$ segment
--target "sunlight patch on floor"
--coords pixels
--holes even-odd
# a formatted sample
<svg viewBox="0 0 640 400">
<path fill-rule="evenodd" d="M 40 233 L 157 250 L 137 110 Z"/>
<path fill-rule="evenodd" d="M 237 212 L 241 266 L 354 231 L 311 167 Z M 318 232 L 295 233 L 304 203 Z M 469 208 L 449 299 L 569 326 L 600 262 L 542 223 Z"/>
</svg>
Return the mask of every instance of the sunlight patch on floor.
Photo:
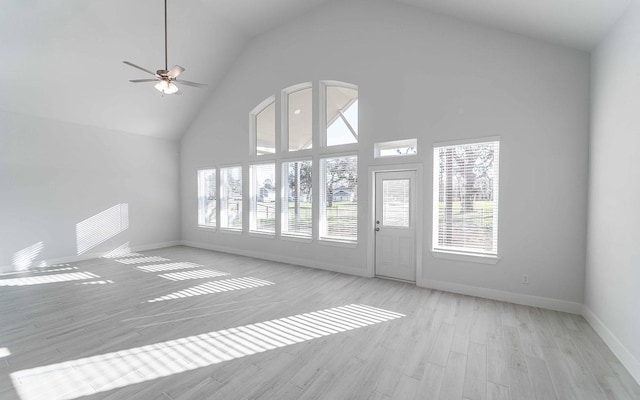
<svg viewBox="0 0 640 400">
<path fill-rule="evenodd" d="M 202 268 L 203 266 L 198 264 L 187 262 L 173 262 L 175 263 L 153 264 L 155 265 L 140 266 L 136 268 L 145 272 L 159 272 L 163 271 L 184 269 L 197 268 Z"/>
<path fill-rule="evenodd" d="M 95 356 L 13 372 L 10 376 L 16 390 L 22 400 L 69 400 L 160 378 L 312 340 L 401 318 L 405 315 L 365 305 L 352 304 L 343 306 L 222 330 Z"/>
<path fill-rule="evenodd" d="M 176 299 L 202 295 L 236 290 L 247 289 L 265 286 L 274 285 L 273 282 L 258 279 L 250 277 L 244 277 L 240 278 L 234 278 L 208 282 L 183 290 L 178 291 L 170 294 L 153 299 L 148 301 L 149 303 Z"/>
<path fill-rule="evenodd" d="M 170 260 L 165 258 L 154 256 L 151 256 L 147 257 L 124 258 L 115 260 L 117 262 L 130 265 L 133 264 L 137 264 L 155 262 L 169 261 Z"/>
<path fill-rule="evenodd" d="M 188 280 L 195 279 L 210 278 L 229 275 L 229 273 L 205 269 L 200 270 L 195 270 L 180 272 L 162 274 L 158 275 L 159 277 L 170 280 L 175 281 Z"/>
<path fill-rule="evenodd" d="M 98 275 L 87 272 L 79 272 L 75 273 L 57 274 L 18 278 L 6 279 L 0 279 L 0 287 L 5 286 L 26 286 L 42 284 L 64 282 L 82 280 L 100 278 Z"/>
</svg>

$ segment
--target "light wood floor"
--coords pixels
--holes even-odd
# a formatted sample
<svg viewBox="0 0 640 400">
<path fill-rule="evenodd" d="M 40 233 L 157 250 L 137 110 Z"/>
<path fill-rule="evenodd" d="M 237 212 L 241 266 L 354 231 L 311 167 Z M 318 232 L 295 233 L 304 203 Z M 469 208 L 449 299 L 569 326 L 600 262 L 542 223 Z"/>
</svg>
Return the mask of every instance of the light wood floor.
<svg viewBox="0 0 640 400">
<path fill-rule="evenodd" d="M 176 247 L 146 252 L 142 255 L 53 266 L 38 272 L 0 276 L 0 399 L 143 399 L 147 400 L 232 399 L 469 399 L 640 399 L 640 388 L 582 316 L 418 288 L 412 285 L 378 279 L 369 279 L 184 247 Z"/>
</svg>

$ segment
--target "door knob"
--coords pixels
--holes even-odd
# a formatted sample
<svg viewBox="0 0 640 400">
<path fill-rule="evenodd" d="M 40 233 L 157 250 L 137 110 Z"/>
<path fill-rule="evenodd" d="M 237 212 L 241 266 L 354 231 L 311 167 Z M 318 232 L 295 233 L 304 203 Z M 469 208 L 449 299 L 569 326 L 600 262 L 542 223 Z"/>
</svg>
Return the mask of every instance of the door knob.
<svg viewBox="0 0 640 400">
<path fill-rule="evenodd" d="M 381 228 L 377 227 L 375 229 L 376 232 L 380 231 L 380 229 Z"/>
</svg>

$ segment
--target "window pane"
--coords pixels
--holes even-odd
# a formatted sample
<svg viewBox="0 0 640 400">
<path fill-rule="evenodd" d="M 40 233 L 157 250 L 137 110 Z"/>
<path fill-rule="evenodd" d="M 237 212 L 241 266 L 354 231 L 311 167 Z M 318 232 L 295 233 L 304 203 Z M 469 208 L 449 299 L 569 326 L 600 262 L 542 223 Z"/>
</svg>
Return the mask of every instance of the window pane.
<svg viewBox="0 0 640 400">
<path fill-rule="evenodd" d="M 404 227 L 410 227 L 410 180 L 406 179 L 385 180 L 382 181 L 383 191 L 382 210 L 383 218 L 382 222 L 384 226 Z"/>
<path fill-rule="evenodd" d="M 216 169 L 210 169 L 208 170 L 198 170 L 198 224 L 201 226 L 216 227 Z"/>
<path fill-rule="evenodd" d="M 251 224 L 250 231 L 259 232 L 275 233 L 275 197 L 276 193 L 275 182 L 275 164 L 262 164 L 251 166 L 252 186 L 251 209 Z"/>
<path fill-rule="evenodd" d="M 321 189 L 320 198 L 322 203 L 320 210 L 320 238 L 353 241 L 357 241 L 357 156 L 342 157 L 322 159 L 320 167 Z"/>
<path fill-rule="evenodd" d="M 294 151 L 312 148 L 312 88 L 307 88 L 288 94 L 288 122 L 289 144 L 289 151 Z"/>
<path fill-rule="evenodd" d="M 242 167 L 238 166 L 236 167 L 222 168 L 220 177 L 221 181 L 220 211 L 221 223 L 221 227 L 232 229 L 242 229 Z"/>
<path fill-rule="evenodd" d="M 256 142 L 256 154 L 259 155 L 275 153 L 275 102 L 273 102 L 255 116 Z"/>
<path fill-rule="evenodd" d="M 413 139 L 401 140 L 396 141 L 375 143 L 374 148 L 374 155 L 376 158 L 381 157 L 387 157 L 408 156 L 417 154 L 417 139 Z"/>
<path fill-rule="evenodd" d="M 289 162 L 283 163 L 284 181 L 287 182 L 284 192 L 284 196 L 282 200 L 282 210 L 281 227 L 282 234 L 299 236 L 304 237 L 311 237 L 312 233 L 312 160 L 303 160 L 301 161 Z"/>
<path fill-rule="evenodd" d="M 447 250 L 466 253 L 497 255 L 498 211 L 499 165 L 499 142 L 488 142 L 463 145 L 434 147 L 434 221 L 438 221 L 434 228 L 434 249 Z"/>
<path fill-rule="evenodd" d="M 326 128 L 327 146 L 346 144 L 358 142 L 358 91 L 355 89 L 337 86 L 326 86 Z"/>
</svg>

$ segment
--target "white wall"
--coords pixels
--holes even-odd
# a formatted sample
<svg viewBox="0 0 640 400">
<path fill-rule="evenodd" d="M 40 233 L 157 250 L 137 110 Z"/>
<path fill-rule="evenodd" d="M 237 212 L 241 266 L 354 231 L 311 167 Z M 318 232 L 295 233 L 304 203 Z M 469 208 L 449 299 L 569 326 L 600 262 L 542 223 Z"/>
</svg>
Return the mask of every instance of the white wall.
<svg viewBox="0 0 640 400">
<path fill-rule="evenodd" d="M 640 3 L 634 1 L 626 15 L 601 43 L 593 54 L 592 95 L 592 131 L 590 149 L 589 215 L 585 305 L 585 315 L 608 343 L 636 379 L 640 381 L 640 246 L 640 146 Z"/>
<path fill-rule="evenodd" d="M 178 190 L 179 150 L 177 142 L 43 119 L 0 111 L 0 270 L 16 269 L 16 262 L 23 267 L 37 267 L 41 261 L 81 256 L 105 252 L 128 242 L 133 246 L 151 245 L 179 240 L 179 201 Z M 90 221 L 82 225 L 80 249 L 78 248 L 77 229 L 78 224 L 108 209 L 112 210 L 101 215 L 102 228 L 93 230 Z M 121 214 L 119 204 L 127 204 Z M 41 251 L 37 251 L 41 242 Z"/>
<path fill-rule="evenodd" d="M 528 303 L 542 303 L 549 307 L 578 311 L 583 300 L 586 230 L 590 66 L 586 53 L 463 22 L 394 3 L 360 0 L 333 2 L 260 37 L 253 40 L 183 138 L 181 163 L 182 205 L 182 237 L 185 243 L 366 275 L 368 226 L 368 168 L 381 163 L 373 158 L 373 142 L 418 137 L 419 157 L 410 161 L 424 164 L 424 203 L 419 205 L 424 215 L 423 285 Z M 359 155 L 360 242 L 356 248 L 330 247 L 316 242 L 308 244 L 201 230 L 196 227 L 196 169 L 242 162 L 246 173 L 250 161 L 248 113 L 260 102 L 284 88 L 297 83 L 324 79 L 345 81 L 359 85 L 360 131 L 361 151 Z M 501 262 L 491 265 L 435 259 L 431 255 L 431 145 L 437 141 L 501 135 L 500 244 Z M 523 273 L 530 274 L 530 285 L 519 284 Z"/>
</svg>

